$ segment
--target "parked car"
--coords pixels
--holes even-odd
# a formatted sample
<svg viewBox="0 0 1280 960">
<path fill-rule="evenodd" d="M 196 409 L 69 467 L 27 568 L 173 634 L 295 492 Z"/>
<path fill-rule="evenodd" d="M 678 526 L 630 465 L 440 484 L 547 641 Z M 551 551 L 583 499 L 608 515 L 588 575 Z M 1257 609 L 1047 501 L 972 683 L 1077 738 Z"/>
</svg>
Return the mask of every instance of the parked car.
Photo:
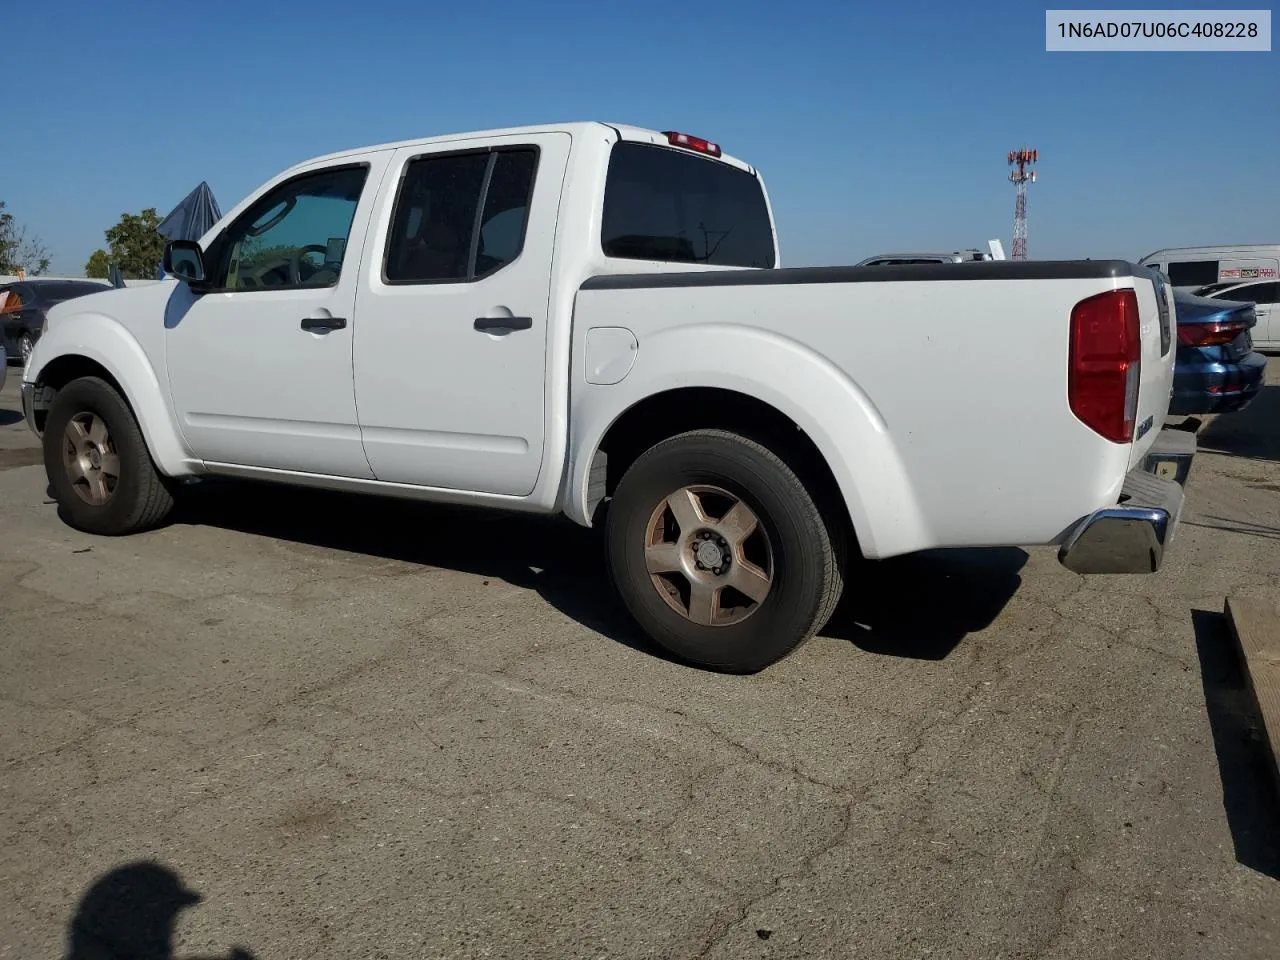
<svg viewBox="0 0 1280 960">
<path fill-rule="evenodd" d="M 43 444 L 51 487 L 70 525 L 111 536 L 156 526 L 170 512 L 175 479 L 215 474 L 569 517 L 585 527 L 603 522 L 608 570 L 628 609 L 653 640 L 678 657 L 716 669 L 751 672 L 784 656 L 823 625 L 842 594 L 848 554 L 879 558 L 939 547 L 1053 544 L 1065 566 L 1082 573 L 1148 573 L 1160 566 L 1183 504 L 1183 487 L 1146 469 L 1160 443 L 1173 379 L 1173 326 L 1163 276 L 1123 261 L 1007 262 L 781 269 L 767 191 L 757 170 L 699 137 L 605 124 L 565 124 L 456 135 L 349 151 L 309 161 L 275 176 L 230 211 L 200 242 L 172 240 L 165 252 L 166 281 L 54 307 L 22 379 L 23 409 Z"/>
<path fill-rule="evenodd" d="M 869 257 L 859 262 L 856 266 L 914 265 L 932 263 L 956 263 L 980 261 L 989 261 L 993 258 L 987 253 L 974 249 L 949 253 L 924 252 L 886 253 Z"/>
<path fill-rule="evenodd" d="M 1185 415 L 1222 413 L 1242 410 L 1255 398 L 1263 383 L 1267 358 L 1252 350 L 1251 333 L 1257 321 L 1254 307 L 1249 304 L 1174 292 L 1178 343 L 1174 376 L 1174 392 L 1169 411 L 1171 415 Z"/>
<path fill-rule="evenodd" d="M 48 309 L 58 303 L 86 295 L 112 289 L 107 284 L 89 280 L 34 279 L 15 281 L 0 285 L 0 333 L 3 337 L 3 342 L 10 357 L 25 363 L 34 345 L 40 339 Z"/>
<path fill-rule="evenodd" d="M 1195 291 L 1196 296 L 1212 298 L 1218 300 L 1253 304 L 1258 322 L 1251 334 L 1255 348 L 1261 351 L 1280 351 L 1280 280 L 1216 283 Z"/>
</svg>

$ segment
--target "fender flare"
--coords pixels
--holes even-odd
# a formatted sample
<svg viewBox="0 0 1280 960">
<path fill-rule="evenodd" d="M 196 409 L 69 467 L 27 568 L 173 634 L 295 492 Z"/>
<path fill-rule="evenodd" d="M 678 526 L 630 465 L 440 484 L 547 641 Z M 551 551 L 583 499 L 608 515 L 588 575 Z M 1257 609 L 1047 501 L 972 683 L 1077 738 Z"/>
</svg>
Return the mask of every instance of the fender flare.
<svg viewBox="0 0 1280 960">
<path fill-rule="evenodd" d="M 203 464 L 191 455 L 172 417 L 166 395 L 155 370 L 140 343 L 121 323 L 102 313 L 86 312 L 62 318 L 38 340 L 23 381 L 39 384 L 44 371 L 61 358 L 74 357 L 87 359 L 105 369 L 119 386 L 137 421 L 152 458 L 160 472 L 168 476 L 181 476 L 202 472 Z"/>
<path fill-rule="evenodd" d="M 868 395 L 840 369 L 800 342 L 764 329 L 725 324 L 670 327 L 641 339 L 634 366 L 625 378 L 613 385 L 574 384 L 569 480 L 564 511 L 579 524 L 591 525 L 589 487 L 594 457 L 612 425 L 633 406 L 660 393 L 688 387 L 717 388 L 751 396 L 788 417 L 807 434 L 827 463 L 842 494 L 863 554 L 874 559 L 909 551 L 926 540 L 924 522 L 905 465 L 881 413 Z"/>
</svg>

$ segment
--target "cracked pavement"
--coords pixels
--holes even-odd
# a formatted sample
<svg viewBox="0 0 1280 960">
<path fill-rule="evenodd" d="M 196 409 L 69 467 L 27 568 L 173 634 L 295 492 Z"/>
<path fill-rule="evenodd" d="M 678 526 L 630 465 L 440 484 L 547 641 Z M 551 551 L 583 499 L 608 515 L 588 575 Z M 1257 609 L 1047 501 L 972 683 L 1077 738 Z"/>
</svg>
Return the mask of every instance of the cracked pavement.
<svg viewBox="0 0 1280 960">
<path fill-rule="evenodd" d="M 849 596 L 824 635 L 757 677 L 720 677 L 668 662 L 645 645 L 610 594 L 594 535 L 563 523 L 231 483 L 195 487 L 173 526 L 137 537 L 101 540 L 66 528 L 47 499 L 36 442 L 15 419 L 17 368 L 0 398 L 0 830 L 0 958 L 63 955 L 76 909 L 92 883 L 125 864 L 154 859 L 203 899 L 176 917 L 174 956 L 225 956 L 235 944 L 259 958 L 586 957 L 668 958 L 961 957 L 1271 958 L 1280 955 L 1280 819 L 1253 718 L 1220 614 L 1227 595 L 1273 596 L 1280 587 L 1280 364 L 1273 360 L 1268 389 L 1248 411 L 1209 423 L 1189 484 L 1189 507 L 1166 569 L 1154 577 L 1082 579 L 1058 566 L 1052 550 L 984 550 L 910 557 L 855 569 Z"/>
</svg>

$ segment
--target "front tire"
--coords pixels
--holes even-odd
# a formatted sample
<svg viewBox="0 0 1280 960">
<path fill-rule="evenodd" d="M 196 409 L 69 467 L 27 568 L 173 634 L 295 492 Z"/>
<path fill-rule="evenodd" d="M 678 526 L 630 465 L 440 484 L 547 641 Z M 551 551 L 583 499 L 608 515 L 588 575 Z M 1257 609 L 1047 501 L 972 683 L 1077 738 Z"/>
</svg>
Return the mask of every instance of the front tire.
<svg viewBox="0 0 1280 960">
<path fill-rule="evenodd" d="M 94 376 L 74 380 L 57 392 L 44 424 L 43 449 L 47 476 L 64 520 L 72 527 L 90 533 L 113 536 L 138 532 L 161 524 L 173 508 L 173 499 L 166 481 L 152 461 L 140 429 L 126 402 L 108 382 Z"/>
<path fill-rule="evenodd" d="M 639 456 L 619 482 L 609 508 L 606 535 L 611 575 L 628 609 L 642 627 L 661 647 L 682 660 L 720 671 L 739 673 L 755 672 L 786 656 L 825 625 L 840 597 L 843 582 L 839 530 L 820 509 L 796 473 L 770 450 L 753 440 L 722 430 L 696 430 L 665 440 Z"/>
</svg>

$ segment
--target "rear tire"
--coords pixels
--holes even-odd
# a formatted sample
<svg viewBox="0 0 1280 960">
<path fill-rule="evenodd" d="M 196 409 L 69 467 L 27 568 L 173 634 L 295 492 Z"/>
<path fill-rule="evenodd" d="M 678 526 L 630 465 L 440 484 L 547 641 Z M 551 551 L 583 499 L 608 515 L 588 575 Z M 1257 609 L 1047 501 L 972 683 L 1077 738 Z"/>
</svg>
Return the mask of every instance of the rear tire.
<svg viewBox="0 0 1280 960">
<path fill-rule="evenodd" d="M 72 527 L 89 533 L 112 536 L 134 533 L 157 526 L 169 515 L 174 503 L 167 481 L 154 466 L 139 426 L 126 402 L 111 385 L 96 376 L 74 380 L 57 392 L 45 421 L 43 447 L 47 477 L 63 518 Z"/>
<path fill-rule="evenodd" d="M 679 659 L 722 672 L 753 673 L 783 658 L 825 625 L 839 600 L 843 584 L 843 530 L 819 509 L 805 485 L 789 466 L 762 444 L 725 430 L 695 430 L 663 441 L 639 456 L 619 482 L 608 511 L 606 534 L 610 572 L 628 610 L 654 641 Z"/>
</svg>

